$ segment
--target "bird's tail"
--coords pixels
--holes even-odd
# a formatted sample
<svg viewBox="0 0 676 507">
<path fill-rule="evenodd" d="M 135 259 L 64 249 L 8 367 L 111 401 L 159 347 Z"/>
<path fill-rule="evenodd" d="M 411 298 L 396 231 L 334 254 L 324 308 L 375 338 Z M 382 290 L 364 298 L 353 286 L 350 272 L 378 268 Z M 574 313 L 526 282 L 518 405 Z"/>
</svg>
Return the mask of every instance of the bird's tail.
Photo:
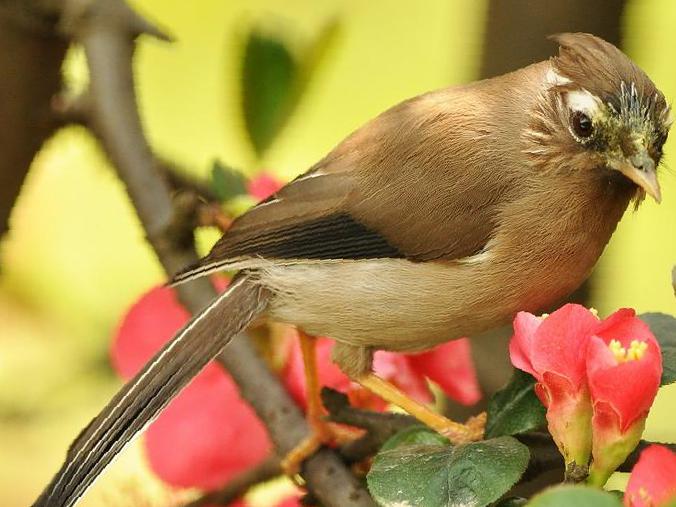
<svg viewBox="0 0 676 507">
<path fill-rule="evenodd" d="M 199 371 L 225 347 L 233 337 L 266 308 L 269 294 L 264 288 L 250 279 L 246 274 L 236 279 L 227 291 L 220 295 L 205 309 L 189 321 L 146 365 L 141 371 L 118 392 L 104 409 L 82 431 L 68 450 L 64 464 L 32 507 L 69 507 L 74 505 L 104 469 L 129 442 L 144 429 Z"/>
</svg>

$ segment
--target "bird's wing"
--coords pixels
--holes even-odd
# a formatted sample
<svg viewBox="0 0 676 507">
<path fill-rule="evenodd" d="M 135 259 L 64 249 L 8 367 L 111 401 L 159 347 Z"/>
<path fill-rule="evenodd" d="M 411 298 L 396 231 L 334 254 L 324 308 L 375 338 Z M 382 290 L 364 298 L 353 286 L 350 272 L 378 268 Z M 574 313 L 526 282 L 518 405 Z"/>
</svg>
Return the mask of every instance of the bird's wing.
<svg viewBox="0 0 676 507">
<path fill-rule="evenodd" d="M 482 134 L 475 129 L 467 134 L 467 118 L 445 111 L 426 110 L 420 117 L 424 96 L 388 111 L 351 136 L 307 173 L 289 183 L 276 194 L 237 219 L 208 255 L 199 262 L 174 277 L 175 284 L 221 269 L 254 268 L 266 262 L 288 263 L 383 258 L 403 258 L 418 262 L 423 261 L 460 259 L 481 252 L 493 234 L 502 198 L 509 187 L 507 178 L 499 178 L 499 170 L 483 176 L 477 164 L 487 164 L 480 147 Z M 459 150 L 460 143 L 468 145 Z"/>
</svg>

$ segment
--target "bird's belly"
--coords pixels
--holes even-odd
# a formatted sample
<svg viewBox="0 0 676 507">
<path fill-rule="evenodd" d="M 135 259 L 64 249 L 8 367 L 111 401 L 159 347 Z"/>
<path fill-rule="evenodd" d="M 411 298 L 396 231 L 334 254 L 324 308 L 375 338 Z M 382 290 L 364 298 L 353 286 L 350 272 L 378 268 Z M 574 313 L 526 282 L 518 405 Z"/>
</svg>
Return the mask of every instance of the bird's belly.
<svg viewBox="0 0 676 507">
<path fill-rule="evenodd" d="M 437 263 L 415 263 L 398 259 L 379 259 L 373 260 L 332 263 L 322 263 L 264 267 L 260 272 L 262 282 L 276 294 L 271 304 L 271 318 L 297 325 L 312 334 L 329 336 L 339 341 L 353 345 L 400 351 L 424 350 L 442 342 L 477 333 L 502 323 L 510 318 L 519 308 L 518 295 L 507 296 L 499 285 L 488 283 L 485 277 L 477 277 L 477 270 L 466 265 Z"/>
</svg>

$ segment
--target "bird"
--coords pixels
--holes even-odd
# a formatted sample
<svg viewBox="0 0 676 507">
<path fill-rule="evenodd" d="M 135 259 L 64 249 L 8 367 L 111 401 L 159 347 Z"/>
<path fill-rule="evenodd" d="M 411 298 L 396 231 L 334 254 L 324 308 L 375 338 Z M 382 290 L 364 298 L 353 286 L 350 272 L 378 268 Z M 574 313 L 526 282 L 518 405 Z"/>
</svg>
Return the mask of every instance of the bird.
<svg viewBox="0 0 676 507">
<path fill-rule="evenodd" d="M 426 93 L 393 106 L 351 134 L 310 169 L 235 220 L 206 257 L 172 277 L 177 285 L 221 270 L 238 271 L 230 286 L 180 330 L 83 430 L 68 451 L 65 462 L 33 506 L 66 507 L 75 504 L 105 467 L 230 340 L 253 320 L 261 317 L 298 326 L 307 346 L 315 335 L 331 336 L 336 342 L 332 359 L 351 378 L 401 407 L 458 443 L 477 438 L 478 426 L 449 420 L 412 401 L 371 371 L 374 350 L 415 353 L 463 336 L 471 336 L 509 321 L 519 311 L 535 312 L 565 298 L 587 278 L 628 207 L 638 207 L 647 195 L 662 200 L 657 175 L 672 120 L 670 105 L 648 76 L 615 46 L 589 33 L 562 33 L 550 37 L 558 46 L 558 55 L 501 76 Z"/>
</svg>

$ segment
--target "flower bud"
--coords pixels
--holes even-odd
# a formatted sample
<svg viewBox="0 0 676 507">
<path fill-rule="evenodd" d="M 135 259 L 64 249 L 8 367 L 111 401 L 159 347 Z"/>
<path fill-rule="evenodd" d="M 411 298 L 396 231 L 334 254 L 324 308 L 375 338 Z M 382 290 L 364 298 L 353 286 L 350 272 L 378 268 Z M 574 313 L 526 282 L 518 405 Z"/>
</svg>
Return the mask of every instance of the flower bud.
<svg viewBox="0 0 676 507">
<path fill-rule="evenodd" d="M 538 396 L 547 409 L 548 428 L 565 460 L 567 470 L 586 468 L 591 452 L 591 429 L 592 407 L 586 380 L 586 351 L 589 339 L 600 323 L 594 313 L 580 305 L 568 304 L 544 318 L 524 312 L 519 313 L 514 322 L 514 335 L 510 343 L 510 354 L 512 362 L 516 367 L 533 375 L 538 382 L 535 389 Z"/>
<path fill-rule="evenodd" d="M 592 428 L 593 446 L 593 461 L 590 471 L 589 483 L 602 486 L 616 469 L 636 447 L 642 435 L 648 413 L 659 387 L 662 370 L 662 360 L 659 345 L 647 325 L 638 318 L 633 310 L 623 308 L 603 321 L 591 339 L 587 351 L 587 375 L 593 408 Z"/>
</svg>

